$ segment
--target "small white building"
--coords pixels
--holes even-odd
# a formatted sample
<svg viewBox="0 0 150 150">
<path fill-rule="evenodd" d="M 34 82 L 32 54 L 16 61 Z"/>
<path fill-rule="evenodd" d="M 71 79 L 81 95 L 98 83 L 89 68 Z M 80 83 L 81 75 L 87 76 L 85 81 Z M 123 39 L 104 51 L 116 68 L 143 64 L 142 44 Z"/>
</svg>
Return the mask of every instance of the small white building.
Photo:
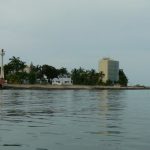
<svg viewBox="0 0 150 150">
<path fill-rule="evenodd" d="M 31 70 L 30 66 L 26 66 L 23 70 L 24 72 L 29 73 L 31 72 Z"/>
<path fill-rule="evenodd" d="M 72 82 L 71 77 L 65 76 L 58 76 L 58 78 L 54 78 L 52 81 L 52 85 L 72 85 L 73 84 L 73 80 Z"/>
</svg>

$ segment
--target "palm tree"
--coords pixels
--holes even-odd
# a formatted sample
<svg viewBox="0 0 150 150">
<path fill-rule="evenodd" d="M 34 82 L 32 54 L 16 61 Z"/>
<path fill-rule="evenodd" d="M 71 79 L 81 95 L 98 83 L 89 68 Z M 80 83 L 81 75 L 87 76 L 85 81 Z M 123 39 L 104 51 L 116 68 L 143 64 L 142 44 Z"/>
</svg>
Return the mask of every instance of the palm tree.
<svg viewBox="0 0 150 150">
<path fill-rule="evenodd" d="M 9 59 L 11 61 L 7 64 L 10 66 L 12 72 L 13 70 L 14 74 L 15 72 L 19 72 L 21 70 L 22 72 L 25 67 L 26 67 L 25 62 L 21 61 L 19 57 L 17 57 L 13 56 L 13 57 Z"/>
<path fill-rule="evenodd" d="M 105 75 L 102 70 L 101 72 L 100 70 L 99 75 L 99 83 L 102 83 L 103 81 L 103 79 Z"/>
</svg>

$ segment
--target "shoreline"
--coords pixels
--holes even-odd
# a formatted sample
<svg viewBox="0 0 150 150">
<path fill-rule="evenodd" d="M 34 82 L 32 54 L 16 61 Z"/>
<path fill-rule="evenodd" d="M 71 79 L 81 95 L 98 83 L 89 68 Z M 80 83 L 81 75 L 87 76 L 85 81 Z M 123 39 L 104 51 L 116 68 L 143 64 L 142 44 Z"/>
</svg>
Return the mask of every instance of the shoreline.
<svg viewBox="0 0 150 150">
<path fill-rule="evenodd" d="M 150 90 L 150 87 L 140 86 L 129 86 L 125 87 L 115 86 L 97 86 L 81 85 L 53 85 L 45 84 L 47 85 L 37 84 L 32 84 L 34 85 L 28 84 L 6 84 L 3 89 L 15 89 L 22 90 L 20 89 L 26 90 L 24 89 L 29 90 Z"/>
</svg>

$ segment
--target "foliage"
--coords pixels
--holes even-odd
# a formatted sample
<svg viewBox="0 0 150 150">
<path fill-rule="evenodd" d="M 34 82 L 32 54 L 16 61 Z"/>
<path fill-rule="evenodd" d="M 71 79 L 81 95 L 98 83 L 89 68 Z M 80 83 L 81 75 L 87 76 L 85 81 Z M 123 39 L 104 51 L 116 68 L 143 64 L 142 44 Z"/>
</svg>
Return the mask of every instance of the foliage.
<svg viewBox="0 0 150 150">
<path fill-rule="evenodd" d="M 57 69 L 51 66 L 45 64 L 45 65 L 42 66 L 42 74 L 47 76 L 48 79 L 52 79 L 58 76 L 57 71 Z"/>
<path fill-rule="evenodd" d="M 122 86 L 127 86 L 128 82 L 128 80 L 123 70 L 121 68 L 119 71 L 119 79 L 118 83 Z"/>
<path fill-rule="evenodd" d="M 29 68 L 30 68 L 29 72 L 27 72 L 25 71 L 26 63 L 18 58 L 20 57 L 14 57 L 14 56 L 8 60 L 11 61 L 7 64 L 5 64 L 4 68 L 5 78 L 8 82 L 9 83 L 17 83 L 19 84 L 24 83 L 28 83 L 32 84 L 36 83 L 36 80 L 39 79 L 41 81 L 46 81 L 44 77 L 48 77 L 47 78 L 49 82 L 54 78 L 58 77 L 58 75 L 67 75 L 69 74 L 66 68 L 64 68 L 56 69 L 55 67 L 47 65 L 47 64 L 41 66 L 39 65 L 36 66 L 31 63 Z"/>
<path fill-rule="evenodd" d="M 98 81 L 99 86 L 100 85 L 104 85 L 105 83 L 104 84 L 103 79 L 105 75 L 101 70 L 98 75 L 99 76 Z"/>
<path fill-rule="evenodd" d="M 28 76 L 29 83 L 32 84 L 36 83 L 36 73 L 32 71 L 32 72 L 29 73 Z"/>
<path fill-rule="evenodd" d="M 98 84 L 98 80 L 99 76 L 94 69 L 90 70 L 84 70 L 84 69 L 80 67 L 81 68 L 77 69 L 76 68 L 71 71 L 71 76 L 74 84 L 79 85 L 94 85 Z"/>
<path fill-rule="evenodd" d="M 24 82 L 25 79 L 26 81 L 27 77 L 27 73 L 25 72 L 15 72 L 17 73 L 7 75 L 7 81 L 10 83 L 15 83 L 15 84 L 19 83 L 20 84 Z"/>
<path fill-rule="evenodd" d="M 11 65 L 7 64 L 5 64 L 4 67 L 4 73 L 5 75 L 10 74 L 12 70 Z"/>
<path fill-rule="evenodd" d="M 112 86 L 113 84 L 114 83 L 110 80 L 107 80 L 105 84 L 107 86 Z"/>
<path fill-rule="evenodd" d="M 25 64 L 26 64 L 25 62 L 21 61 L 19 57 L 16 57 L 14 56 L 8 60 L 10 60 L 10 62 L 4 66 L 4 71 L 6 72 L 4 72 L 6 76 L 7 81 L 11 83 L 23 83 L 24 79 L 25 81 L 27 77 L 27 73 L 25 72 L 23 72 L 23 71 L 26 66 Z"/>
<path fill-rule="evenodd" d="M 66 70 L 68 69 L 61 67 L 63 68 L 61 68 L 57 70 L 57 74 L 62 76 L 65 75 L 69 75 L 68 71 Z"/>
<path fill-rule="evenodd" d="M 17 57 L 13 56 L 13 57 L 9 59 L 10 61 L 7 66 L 10 70 L 8 70 L 13 72 L 13 73 L 21 71 L 24 71 L 22 70 L 26 67 L 25 62 L 21 61 L 19 57 Z"/>
<path fill-rule="evenodd" d="M 28 83 L 33 84 L 37 82 L 38 81 L 47 82 L 51 83 L 52 79 L 57 77 L 59 76 L 70 75 L 73 81 L 73 84 L 78 85 L 114 85 L 111 83 L 113 82 L 109 80 L 105 83 L 103 83 L 103 79 L 105 75 L 103 72 L 101 72 L 97 73 L 94 69 L 88 70 L 86 70 L 82 68 L 81 67 L 77 69 L 75 68 L 69 73 L 66 68 L 64 68 L 56 69 L 55 67 L 45 64 L 41 66 L 42 65 L 33 65 L 33 63 L 30 64 L 29 71 L 25 71 L 26 64 L 27 63 L 23 61 L 18 57 L 14 57 L 14 56 L 8 60 L 10 60 L 10 62 L 4 66 L 5 75 L 5 79 L 9 82 L 7 83 L 20 83 L 18 84 L 24 83 Z M 123 86 L 127 86 L 128 82 L 128 80 L 123 70 L 119 70 L 119 81 L 115 83 L 122 85 Z"/>
</svg>

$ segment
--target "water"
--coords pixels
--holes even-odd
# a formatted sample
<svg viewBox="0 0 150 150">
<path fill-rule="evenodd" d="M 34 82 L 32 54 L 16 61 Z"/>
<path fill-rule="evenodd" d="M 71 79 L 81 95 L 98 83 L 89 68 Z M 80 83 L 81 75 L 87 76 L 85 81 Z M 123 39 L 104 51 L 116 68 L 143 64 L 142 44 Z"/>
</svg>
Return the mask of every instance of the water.
<svg viewBox="0 0 150 150">
<path fill-rule="evenodd" d="M 145 91 L 109 90 L 98 91 L 82 90 L 55 90 L 51 91 L 37 90 L 0 90 L 0 150 L 73 150 L 132 150 L 148 150 L 150 147 L 150 105 L 150 91 L 144 90 Z"/>
</svg>

